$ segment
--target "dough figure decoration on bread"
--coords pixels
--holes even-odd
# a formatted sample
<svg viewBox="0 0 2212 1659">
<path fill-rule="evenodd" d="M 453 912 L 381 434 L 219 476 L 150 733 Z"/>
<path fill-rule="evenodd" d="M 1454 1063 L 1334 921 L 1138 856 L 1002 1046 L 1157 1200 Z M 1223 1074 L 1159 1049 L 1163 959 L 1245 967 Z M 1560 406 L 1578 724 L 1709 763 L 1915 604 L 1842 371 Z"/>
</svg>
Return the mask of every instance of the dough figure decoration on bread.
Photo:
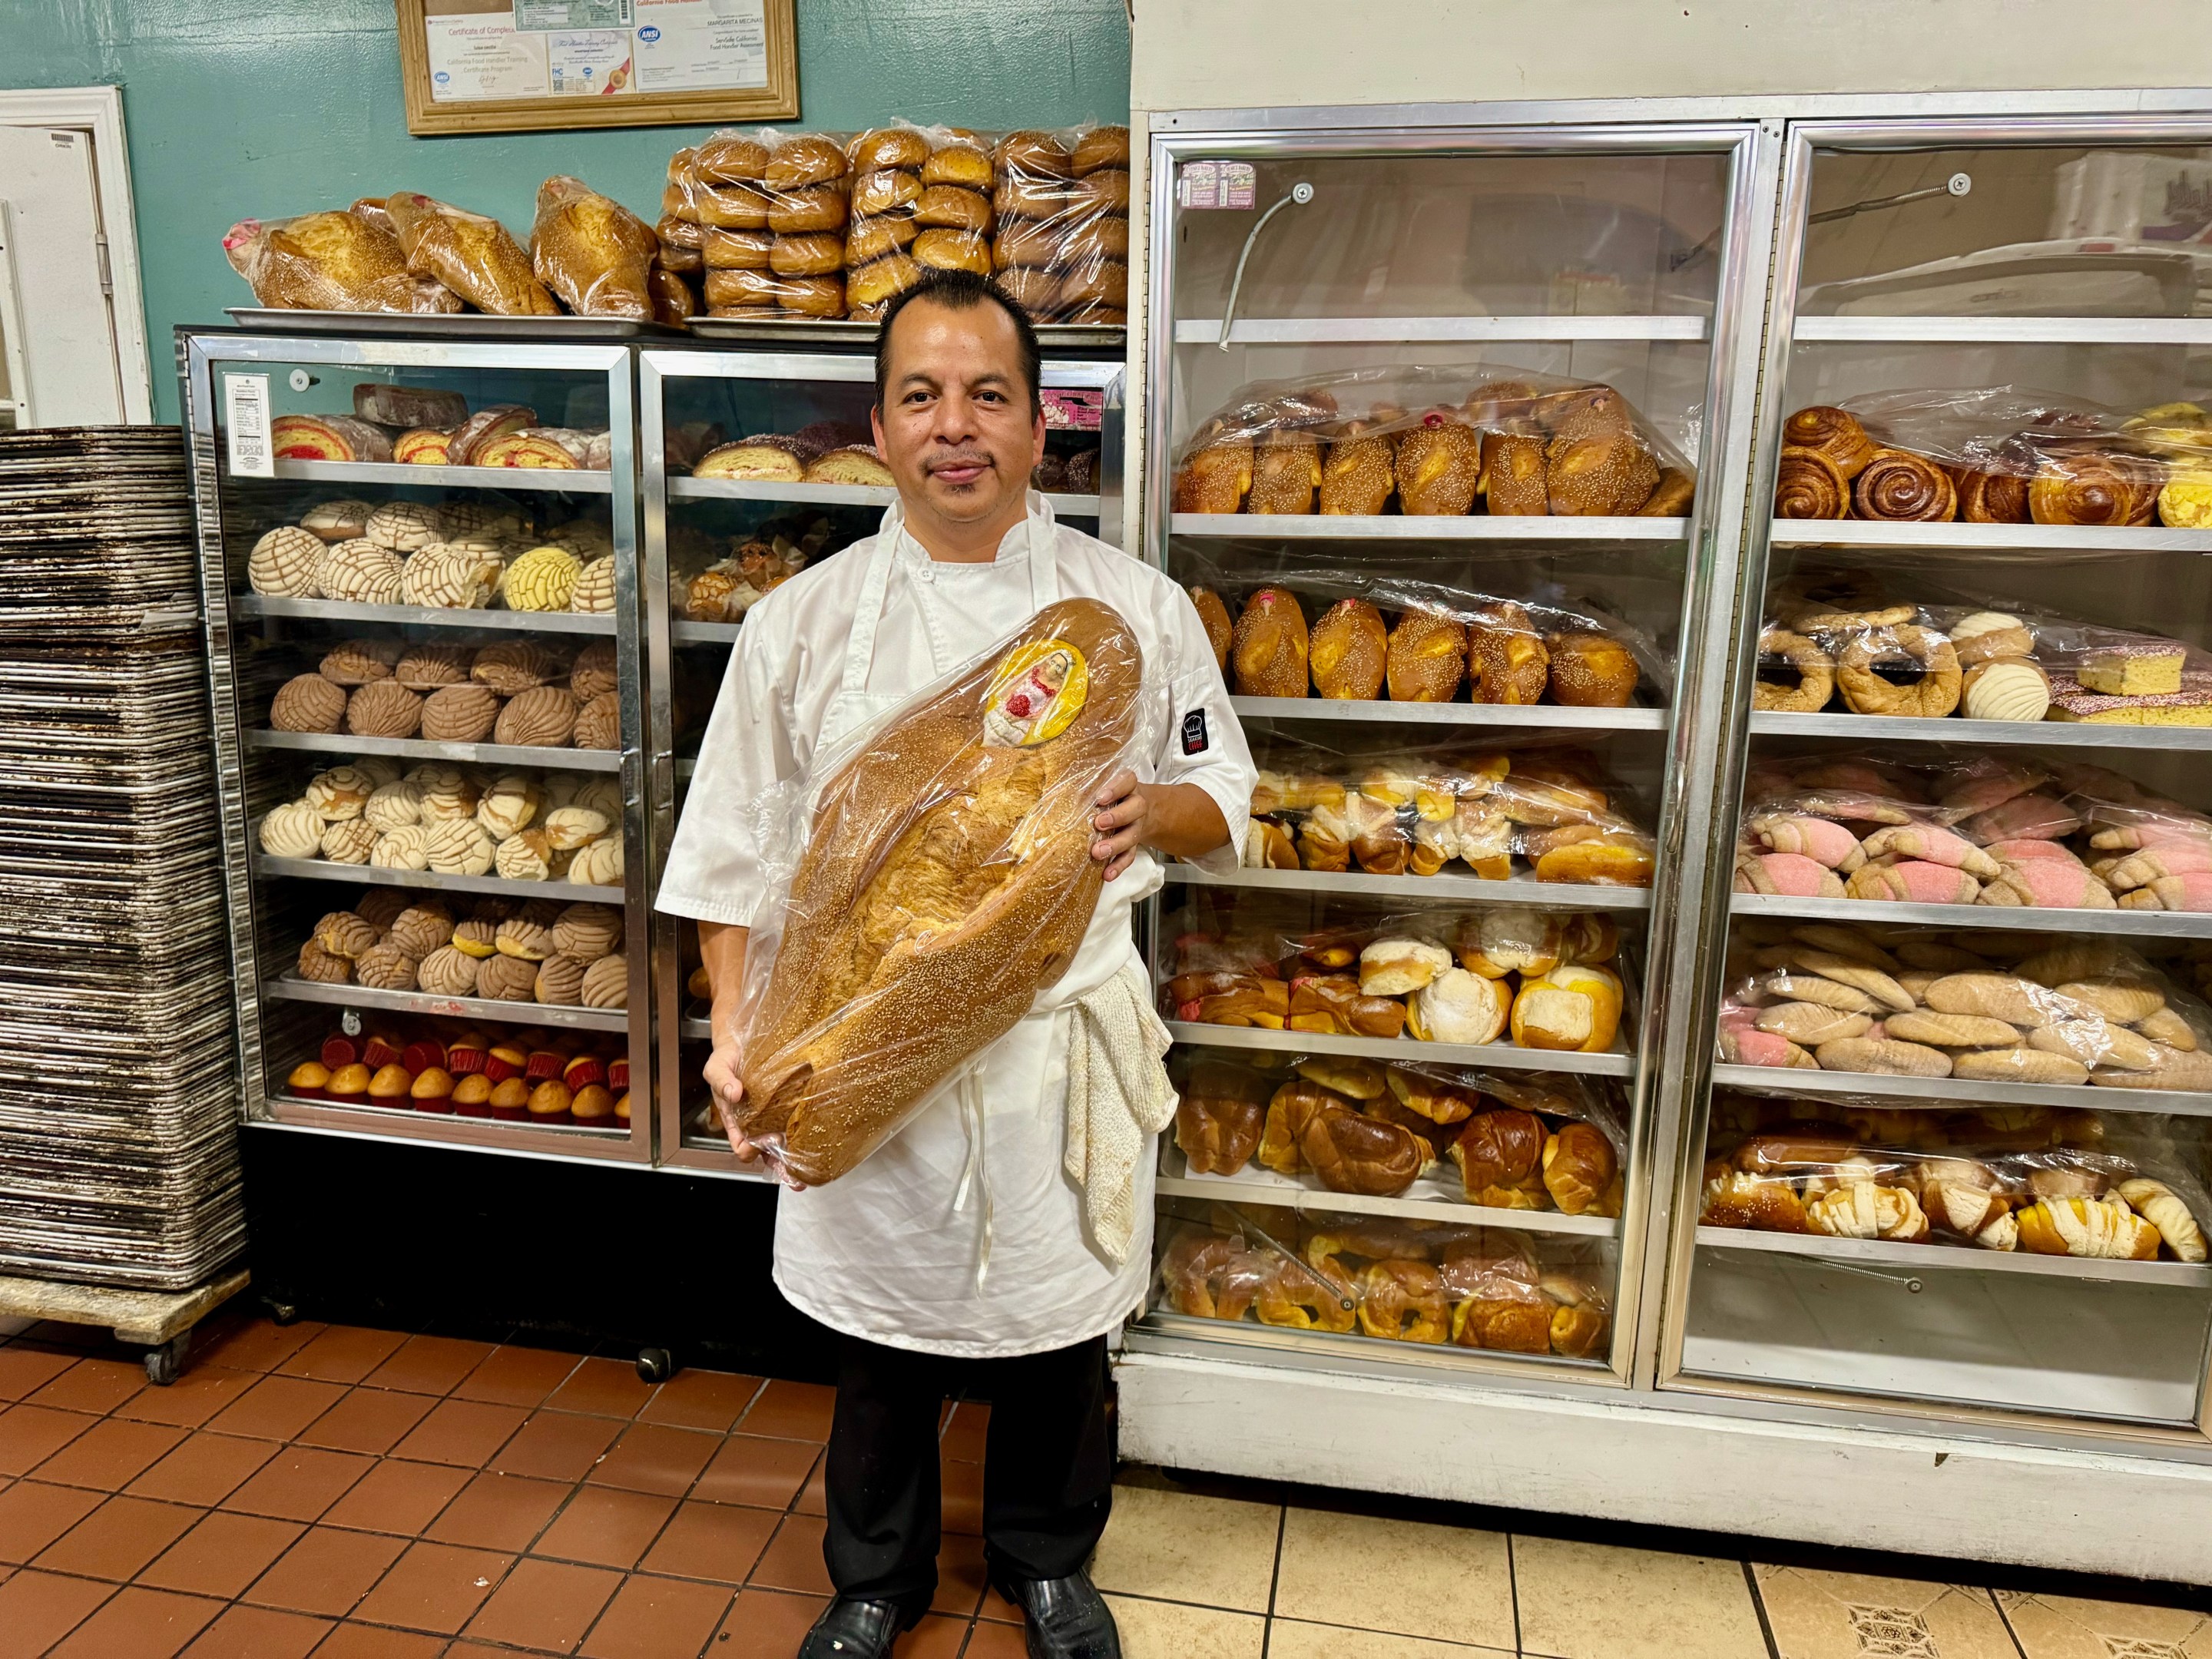
<svg viewBox="0 0 2212 1659">
<path fill-rule="evenodd" d="M 778 918 L 754 935 L 766 945 L 749 975 L 744 1097 L 738 1125 L 787 1182 L 819 1185 L 848 1172 L 888 1138 L 942 1079 L 1010 1029 L 1067 969 L 1089 925 L 1102 887 L 1102 866 L 1090 856 L 1092 801 L 1134 738 L 1144 665 L 1129 627 L 1111 608 L 1091 599 L 1052 604 L 987 657 L 915 696 L 854 744 L 823 758 L 827 780 L 803 780 L 811 805 Z"/>
</svg>

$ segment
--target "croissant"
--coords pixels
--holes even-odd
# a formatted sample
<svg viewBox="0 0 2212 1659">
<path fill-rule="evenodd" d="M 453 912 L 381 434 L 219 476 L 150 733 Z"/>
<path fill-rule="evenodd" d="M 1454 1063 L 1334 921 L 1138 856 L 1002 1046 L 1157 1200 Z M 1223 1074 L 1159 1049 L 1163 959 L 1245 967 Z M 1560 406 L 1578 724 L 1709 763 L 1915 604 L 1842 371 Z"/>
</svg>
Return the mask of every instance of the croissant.
<svg viewBox="0 0 2212 1659">
<path fill-rule="evenodd" d="M 555 175 L 539 187 L 532 240 L 532 261 L 536 276 L 575 314 L 651 320 L 653 315 L 649 270 L 659 244 L 651 227 L 633 213 L 570 175 Z"/>
<path fill-rule="evenodd" d="M 436 279 L 486 313 L 499 315 L 558 315 L 559 307 L 532 273 L 529 256 L 497 220 L 461 210 L 415 191 L 394 191 L 384 204 L 412 273 Z"/>
<path fill-rule="evenodd" d="M 849 1170 L 894 1131 L 914 1105 L 958 1065 L 1007 1031 L 1066 969 L 1091 922 L 1102 882 L 1087 824 L 1097 788 L 1133 735 L 1143 665 L 1127 623 L 1108 605 L 1073 599 L 1044 608 L 998 653 L 925 702 L 904 708 L 823 787 L 790 890 L 782 938 L 747 1035 L 738 1127 L 801 1183 L 821 1184 Z"/>
<path fill-rule="evenodd" d="M 234 225 L 224 236 L 223 247 L 232 265 L 251 285 L 258 301 L 265 307 L 419 313 L 458 313 L 460 299 L 440 283 L 410 274 L 397 236 L 368 217 L 347 211 L 325 211 L 268 225 L 251 218 Z"/>
</svg>

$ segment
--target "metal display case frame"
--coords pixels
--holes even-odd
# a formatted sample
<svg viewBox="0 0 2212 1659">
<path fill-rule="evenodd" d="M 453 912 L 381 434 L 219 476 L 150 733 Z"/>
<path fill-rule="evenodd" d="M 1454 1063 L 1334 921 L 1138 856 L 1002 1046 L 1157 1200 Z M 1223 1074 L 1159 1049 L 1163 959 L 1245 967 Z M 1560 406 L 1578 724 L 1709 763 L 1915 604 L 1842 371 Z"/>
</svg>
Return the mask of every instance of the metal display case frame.
<svg viewBox="0 0 2212 1659">
<path fill-rule="evenodd" d="M 270 997 L 258 953 L 257 887 L 263 877 L 310 876 L 350 883 L 609 902 L 616 889 L 565 883 L 531 884 L 272 859 L 260 851 L 245 796 L 247 749 L 368 754 L 618 774 L 624 801 L 624 931 L 641 941 L 652 898 L 647 846 L 644 690 L 639 613 L 633 354 L 629 346 L 179 330 L 179 356 L 200 548 L 246 1117 L 248 1124 L 340 1136 L 414 1142 L 593 1164 L 649 1164 L 653 1154 L 649 951 L 629 947 L 626 1012 L 441 999 L 427 994 L 285 983 L 284 999 L 513 1023 L 624 1031 L 636 1104 L 627 1133 L 275 1098 L 265 1085 L 263 1003 Z M 617 562 L 616 610 L 606 616 L 461 611 L 270 599 L 232 590 L 232 567 L 245 553 L 225 536 L 228 463 L 217 430 L 224 373 L 312 370 L 549 371 L 605 377 L 612 456 L 606 473 L 277 460 L 276 479 L 606 496 Z M 282 617 L 458 629 L 592 635 L 616 642 L 621 712 L 618 750 L 546 750 L 257 731 L 241 704 L 236 647 L 240 620 Z"/>
</svg>

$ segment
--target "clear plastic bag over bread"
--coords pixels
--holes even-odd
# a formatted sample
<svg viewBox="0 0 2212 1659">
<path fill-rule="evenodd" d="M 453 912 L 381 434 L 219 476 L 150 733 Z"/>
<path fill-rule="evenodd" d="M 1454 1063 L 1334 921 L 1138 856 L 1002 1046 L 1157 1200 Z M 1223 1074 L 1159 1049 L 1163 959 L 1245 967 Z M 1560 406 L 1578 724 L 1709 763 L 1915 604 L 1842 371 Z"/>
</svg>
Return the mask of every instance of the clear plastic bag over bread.
<svg viewBox="0 0 2212 1659">
<path fill-rule="evenodd" d="M 406 256 L 410 271 L 437 280 L 485 313 L 504 315 L 554 315 L 561 309 L 532 271 L 530 256 L 498 220 L 463 210 L 414 191 L 396 191 L 384 198 L 383 208 Z"/>
<path fill-rule="evenodd" d="M 1175 512 L 1195 514 L 1470 515 L 1678 516 L 1688 513 L 1695 483 L 1687 461 L 1610 386 L 1476 365 L 1453 368 L 1402 367 L 1368 368 L 1247 386 L 1228 406 L 1203 422 L 1178 456 L 1173 489 Z"/>
<path fill-rule="evenodd" d="M 651 320 L 654 315 L 649 274 L 659 246 L 651 227 L 620 204 L 572 176 L 556 175 L 545 180 L 538 191 L 532 239 L 532 262 L 535 276 L 576 315 Z"/>
<path fill-rule="evenodd" d="M 1647 635 L 1586 600 L 1556 591 L 1510 599 L 1468 587 L 1364 569 L 1286 560 L 1279 577 L 1269 580 L 1200 558 L 1189 564 L 1190 594 L 1233 692 L 1245 696 L 1483 702 L 1613 708 L 1665 704 L 1673 676 L 1668 657 Z"/>
<path fill-rule="evenodd" d="M 1702 1225 L 2117 1260 L 2207 1261 L 2203 1222 L 2212 1212 L 2191 1162 L 2202 1156 L 2202 1140 L 2182 1145 L 2161 1126 L 2172 1121 L 2031 1107 L 1905 1111 L 1849 1097 L 1774 1099 L 1726 1096 L 1716 1103 L 1704 1174 L 1700 1219 Z"/>
<path fill-rule="evenodd" d="M 2169 403 L 2132 410 L 2099 406 L 2069 396 L 2009 386 L 1899 392 L 1797 410 L 1784 423 L 1774 511 L 1777 517 L 2122 526 L 2161 524 L 2189 529 L 2212 526 L 2212 414 L 2193 403 Z"/>
<path fill-rule="evenodd" d="M 1143 737 L 1142 655 L 1124 619 L 1095 599 L 1049 605 L 1017 633 L 910 699 L 852 740 L 817 754 L 808 769 L 754 807 L 755 829 L 772 878 L 770 904 L 750 933 L 743 1000 L 744 1097 L 734 1121 L 784 1180 L 808 1186 L 842 1176 L 886 1139 L 955 1068 L 1006 1033 L 1066 970 L 1093 916 L 1103 866 L 1090 854 L 1097 793 Z"/>
<path fill-rule="evenodd" d="M 1270 1205 L 1177 1203 L 1163 1218 L 1158 1304 L 1164 1312 L 1393 1340 L 1583 1359 L 1603 1357 L 1610 1315 L 1601 1285 L 1611 1277 L 1608 1265 L 1587 1246 L 1547 1237 L 1540 1241 L 1509 1229 L 1361 1215 L 1307 1214 Z"/>
<path fill-rule="evenodd" d="M 672 157 L 657 233 L 665 268 L 699 277 L 708 314 L 767 319 L 783 315 L 831 320 L 847 315 L 846 270 L 852 170 L 846 135 L 762 129 L 723 129 Z"/>
<path fill-rule="evenodd" d="M 1719 1015 L 1719 1058 L 1731 1064 L 1985 1082 L 2199 1092 L 2212 1091 L 2212 1010 L 2141 954 L 2115 939 L 1965 928 L 1946 932 L 1752 918 L 1731 929 L 1728 994 Z"/>
<path fill-rule="evenodd" d="M 222 241 L 231 265 L 249 283 L 260 306 L 276 308 L 448 314 L 462 310 L 461 299 L 437 281 L 410 272 L 404 252 L 389 222 L 372 214 L 333 210 L 270 221 L 247 219 L 230 227 Z"/>
<path fill-rule="evenodd" d="M 1556 745 L 1477 750 L 1463 743 L 1434 742 L 1416 750 L 1344 752 L 1277 733 L 1262 740 L 1243 861 L 1246 867 L 1361 872 L 1379 875 L 1451 875 L 1648 887 L 1653 877 L 1655 848 L 1649 833 L 1624 810 L 1632 803 L 1588 751 Z"/>
<path fill-rule="evenodd" d="M 1129 136 L 1126 126 L 1095 126 L 1054 131 L 1030 129 L 1005 134 L 994 145 L 996 230 L 989 253 L 1000 283 L 1036 320 L 1119 325 L 1126 322 L 1129 258 Z"/>
</svg>

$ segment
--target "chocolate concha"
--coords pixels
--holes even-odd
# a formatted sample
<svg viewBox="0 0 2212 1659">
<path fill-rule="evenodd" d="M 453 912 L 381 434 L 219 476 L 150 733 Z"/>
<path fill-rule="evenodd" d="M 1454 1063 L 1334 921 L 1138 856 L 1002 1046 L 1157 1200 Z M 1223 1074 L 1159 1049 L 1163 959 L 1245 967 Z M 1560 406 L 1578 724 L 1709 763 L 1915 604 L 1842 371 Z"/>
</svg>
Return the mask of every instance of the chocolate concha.
<svg viewBox="0 0 2212 1659">
<path fill-rule="evenodd" d="M 534 640 L 501 641 L 477 649 L 470 668 L 470 679 L 504 696 L 512 696 L 558 678 L 562 672 L 562 659 Z"/>
<path fill-rule="evenodd" d="M 433 741 L 467 743 L 482 742 L 492 731 L 499 717 L 500 698 L 487 689 L 471 683 L 443 687 L 429 695 L 422 708 L 421 723 L 423 738 Z"/>
<path fill-rule="evenodd" d="M 534 963 L 542 961 L 554 953 L 550 927 L 543 922 L 518 916 L 500 923 L 495 937 L 495 948 L 499 954 L 520 958 Z"/>
<path fill-rule="evenodd" d="M 580 1002 L 582 985 L 587 965 L 575 957 L 556 953 L 544 959 L 538 965 L 534 989 L 537 1002 L 550 1006 L 575 1006 Z"/>
<path fill-rule="evenodd" d="M 573 746 L 579 749 L 613 750 L 620 746 L 620 699 L 616 693 L 607 691 L 591 700 L 579 710 L 572 738 Z"/>
<path fill-rule="evenodd" d="M 309 782 L 303 797 L 326 822 L 360 817 L 364 811 L 368 799 L 378 786 L 373 779 L 352 765 L 340 765 L 319 773 Z"/>
<path fill-rule="evenodd" d="M 511 698 L 501 710 L 495 727 L 495 741 L 501 744 L 550 747 L 568 747 L 574 727 L 577 710 L 574 696 L 567 690 L 558 686 L 538 686 Z"/>
<path fill-rule="evenodd" d="M 324 823 L 321 815 L 304 799 L 280 805 L 263 818 L 258 836 L 263 851 L 274 857 L 292 859 L 312 858 L 318 854 Z"/>
<path fill-rule="evenodd" d="M 543 544 L 522 553 L 507 569 L 501 588 L 509 610 L 542 612 L 568 611 L 582 568 L 575 554 L 561 548 Z"/>
<path fill-rule="evenodd" d="M 550 931 L 564 906 L 560 902 L 548 898 L 533 896 L 513 906 L 500 920 L 518 919 Z"/>
<path fill-rule="evenodd" d="M 363 818 L 381 835 L 416 824 L 420 821 L 421 791 L 416 784 L 402 780 L 379 786 L 372 793 L 364 807 Z"/>
<path fill-rule="evenodd" d="M 473 916 L 457 924 L 453 932 L 452 941 L 453 946 L 474 960 L 481 960 L 495 954 L 498 920 L 483 916 Z"/>
<path fill-rule="evenodd" d="M 362 527 L 365 538 L 397 553 L 411 553 L 437 542 L 444 533 L 443 520 L 438 509 L 416 502 L 392 501 L 375 508 Z"/>
<path fill-rule="evenodd" d="M 475 535 L 507 536 L 520 534 L 524 527 L 523 516 L 514 508 L 483 501 L 468 501 L 441 503 L 437 509 L 446 539 L 453 540 Z"/>
<path fill-rule="evenodd" d="M 537 963 L 512 956 L 495 954 L 483 959 L 477 965 L 476 994 L 482 998 L 524 1002 L 534 1002 L 538 969 Z"/>
<path fill-rule="evenodd" d="M 370 853 L 369 862 L 374 867 L 418 872 L 428 868 L 428 827 L 418 823 L 380 832 Z"/>
<path fill-rule="evenodd" d="M 270 530 L 254 544 L 248 556 L 246 572 L 249 586 L 256 594 L 276 598 L 311 598 L 316 595 L 319 574 L 328 550 L 321 538 L 305 530 L 288 526 Z"/>
<path fill-rule="evenodd" d="M 363 538 L 330 546 L 317 576 L 317 593 L 322 599 L 365 605 L 387 605 L 401 603 L 403 565 L 399 555 L 377 543 Z"/>
<path fill-rule="evenodd" d="M 402 781 L 404 769 L 396 758 L 382 756 L 356 756 L 349 764 L 369 782 L 372 792 L 388 784 Z"/>
<path fill-rule="evenodd" d="M 623 921 L 621 911 L 614 907 L 590 902 L 577 902 L 565 907 L 553 925 L 552 939 L 556 951 L 589 963 L 617 950 L 622 944 Z"/>
<path fill-rule="evenodd" d="M 336 684 L 353 688 L 392 678 L 401 653 L 401 643 L 394 641 L 359 639 L 341 641 L 326 652 L 317 667 L 320 676 Z"/>
<path fill-rule="evenodd" d="M 574 851 L 605 835 L 611 827 L 610 815 L 598 808 L 579 803 L 549 811 L 543 823 L 550 845 L 556 850 Z"/>
<path fill-rule="evenodd" d="M 389 938 L 410 956 L 419 961 L 427 959 L 434 951 L 450 944 L 454 927 L 453 918 L 445 908 L 434 902 L 419 902 L 407 906 L 392 920 L 388 930 Z"/>
<path fill-rule="evenodd" d="M 480 799 L 475 816 L 496 844 L 529 826 L 541 807 L 543 798 L 539 785 L 532 779 L 520 774 L 505 774 L 495 779 Z"/>
<path fill-rule="evenodd" d="M 551 527 L 538 538 L 536 544 L 557 547 L 574 554 L 580 560 L 587 561 L 611 554 L 614 550 L 611 532 L 608 526 L 591 520 L 580 520 Z"/>
<path fill-rule="evenodd" d="M 576 850 L 568 870 L 568 880 L 582 884 L 620 885 L 624 875 L 623 848 L 620 836 L 608 836 Z"/>
<path fill-rule="evenodd" d="M 410 554 L 404 567 L 402 592 L 404 604 L 444 609 L 476 609 L 487 607 L 496 589 L 501 569 L 497 556 L 473 549 L 436 541 Z"/>
<path fill-rule="evenodd" d="M 343 498 L 317 504 L 301 517 L 300 526 L 325 543 L 340 543 L 365 536 L 368 521 L 376 509 L 374 503 L 349 498 Z"/>
<path fill-rule="evenodd" d="M 379 932 L 356 913 L 341 910 L 326 914 L 318 921 L 313 936 L 316 943 L 332 955 L 352 961 L 379 942 Z"/>
<path fill-rule="evenodd" d="M 414 644 L 408 647 L 398 660 L 392 677 L 408 689 L 425 693 L 467 681 L 474 653 L 470 647 L 448 644 Z"/>
<path fill-rule="evenodd" d="M 313 938 L 303 943 L 297 961 L 297 972 L 301 977 L 316 982 L 342 984 L 350 982 L 353 965 L 349 960 L 327 951 Z"/>
<path fill-rule="evenodd" d="M 612 641 L 597 640 L 580 651 L 569 668 L 568 684 L 571 693 L 585 704 L 601 695 L 619 690 L 617 653 Z"/>
<path fill-rule="evenodd" d="M 270 725 L 273 729 L 289 732 L 336 733 L 345 713 L 348 698 L 345 689 L 317 673 L 298 675 L 281 687 L 270 707 Z"/>
<path fill-rule="evenodd" d="M 350 865 L 367 865 L 380 839 L 377 830 L 358 817 L 326 823 L 319 844 L 319 855 L 331 862 Z"/>
<path fill-rule="evenodd" d="M 380 932 L 388 932 L 398 918 L 410 906 L 410 896 L 403 889 L 387 886 L 364 887 L 352 906 L 353 910 Z"/>
<path fill-rule="evenodd" d="M 345 722 L 347 730 L 358 736 L 403 739 L 413 737 L 421 724 L 424 700 L 417 694 L 387 678 L 356 689 L 349 701 Z"/>
<path fill-rule="evenodd" d="M 629 988 L 629 972 L 625 957 L 618 952 L 603 957 L 586 969 L 581 988 L 581 1002 L 586 1007 L 611 1010 L 626 1010 Z"/>
<path fill-rule="evenodd" d="M 543 830 L 533 830 L 517 832 L 499 842 L 495 849 L 495 866 L 498 874 L 507 879 L 519 881 L 541 881 L 551 878 L 554 854 Z"/>
<path fill-rule="evenodd" d="M 479 968 L 476 959 L 449 945 L 439 946 L 420 962 L 416 969 L 417 984 L 422 991 L 437 996 L 467 997 L 476 994 Z"/>
<path fill-rule="evenodd" d="M 569 610 L 574 613 L 605 614 L 612 612 L 616 607 L 616 562 L 612 555 L 604 555 L 583 563 L 570 596 Z"/>
<path fill-rule="evenodd" d="M 411 991 L 417 986 L 417 961 L 388 939 L 364 951 L 355 962 L 355 981 L 366 988 L 392 991 Z"/>
<path fill-rule="evenodd" d="M 430 826 L 426 848 L 429 870 L 441 873 L 481 877 L 491 869 L 494 860 L 494 846 L 487 835 L 472 817 L 442 819 Z"/>
</svg>

